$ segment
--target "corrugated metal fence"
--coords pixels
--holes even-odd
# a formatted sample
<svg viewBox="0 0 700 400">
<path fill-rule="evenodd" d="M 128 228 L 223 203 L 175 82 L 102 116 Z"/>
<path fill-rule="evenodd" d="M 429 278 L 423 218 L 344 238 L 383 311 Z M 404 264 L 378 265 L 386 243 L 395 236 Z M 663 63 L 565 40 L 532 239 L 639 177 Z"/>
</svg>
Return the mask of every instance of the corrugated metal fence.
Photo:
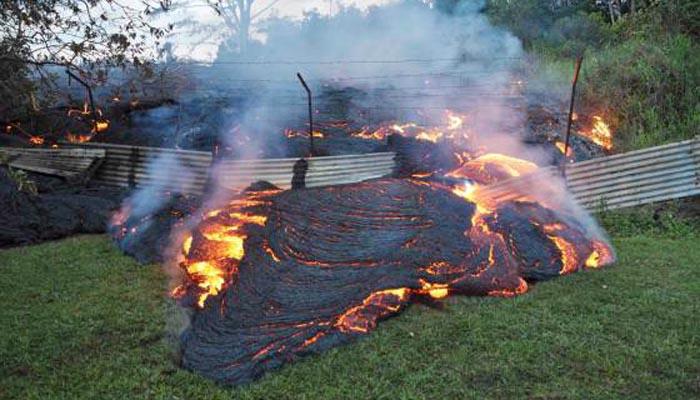
<svg viewBox="0 0 700 400">
<path fill-rule="evenodd" d="M 608 209 L 615 209 L 692 196 L 700 194 L 700 138 L 693 139 L 621 154 L 571 164 L 566 167 L 566 178 L 568 187 L 580 204 L 589 210 Z M 516 198 L 540 184 L 545 179 L 552 179 L 561 172 L 555 168 L 543 168 L 531 174 L 498 183 L 483 189 L 480 194 L 501 200 Z"/>
<path fill-rule="evenodd" d="M 621 208 L 696 195 L 700 194 L 700 136 L 694 139 L 567 165 L 567 183 L 575 198 L 585 207 L 592 210 Z M 212 162 L 212 154 L 205 152 L 99 143 L 85 143 L 74 149 L 25 149 L 1 148 L 0 153 L 10 156 L 21 155 L 24 161 L 16 160 L 14 166 L 42 172 L 41 168 L 76 170 L 91 164 L 79 159 L 103 159 L 95 173 L 94 179 L 101 183 L 118 186 L 142 185 L 152 183 L 176 187 L 192 193 L 202 193 L 207 182 Z M 393 152 L 312 158 L 308 159 L 306 182 L 308 187 L 351 183 L 391 175 L 395 164 Z M 232 189 L 244 187 L 253 182 L 263 180 L 285 189 L 290 187 L 296 158 L 253 160 L 220 160 L 216 171 L 220 183 Z M 501 182 L 481 189 L 480 193 L 497 199 L 516 199 L 549 179 L 556 179 L 561 176 L 558 168 L 542 168 L 531 174 Z"/>
<path fill-rule="evenodd" d="M 209 177 L 209 171 L 212 164 L 212 155 L 206 152 L 131 146 L 99 143 L 84 143 L 82 147 L 105 149 L 106 154 L 105 159 L 95 176 L 95 180 L 102 183 L 119 186 L 142 185 L 146 183 L 169 184 L 193 193 L 202 193 Z M 366 154 L 308 158 L 308 168 L 305 181 L 308 187 L 350 183 L 390 175 L 394 167 L 394 153 L 383 152 Z M 219 182 L 230 189 L 242 188 L 255 181 L 267 181 L 283 189 L 290 188 L 293 175 L 293 167 L 298 158 L 287 158 L 283 159 L 231 160 L 222 159 L 218 162 L 215 170 Z M 181 173 L 162 170 L 169 168 L 179 169 Z M 162 160 L 158 165 L 151 163 L 156 160 Z"/>
</svg>

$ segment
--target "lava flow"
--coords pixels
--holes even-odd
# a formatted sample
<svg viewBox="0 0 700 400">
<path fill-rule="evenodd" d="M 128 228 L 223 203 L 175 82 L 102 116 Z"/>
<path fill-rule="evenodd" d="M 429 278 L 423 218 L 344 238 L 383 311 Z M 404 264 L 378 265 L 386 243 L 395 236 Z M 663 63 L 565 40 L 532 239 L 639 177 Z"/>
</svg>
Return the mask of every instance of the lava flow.
<svg viewBox="0 0 700 400">
<path fill-rule="evenodd" d="M 268 371 L 310 353 L 320 352 L 371 332 L 382 319 L 394 316 L 414 301 L 432 304 L 453 295 L 512 297 L 528 292 L 534 283 L 587 269 L 595 269 L 613 263 L 615 254 L 603 235 L 572 202 L 569 206 L 553 193 L 567 194 L 559 180 L 546 178 L 524 188 L 507 186 L 516 181 L 539 176 L 537 164 L 508 155 L 488 152 L 469 143 L 472 138 L 464 118 L 448 112 L 446 124 L 427 129 L 414 124 L 391 124 L 366 135 L 375 139 L 397 133 L 390 142 L 408 151 L 398 159 L 396 177 L 345 185 L 282 191 L 261 183 L 251 186 L 267 190 L 244 192 L 219 206 L 187 214 L 188 207 L 178 207 L 177 218 L 171 218 L 176 201 L 155 216 L 138 217 L 127 206 L 114 218 L 112 231 L 122 247 L 129 249 L 129 239 L 140 247 L 166 221 L 174 220 L 179 277 L 169 293 L 180 305 L 194 309 L 191 323 L 181 338 L 183 366 L 227 385 L 252 381 Z M 414 148 L 431 150 L 447 148 L 446 159 L 455 160 L 449 168 L 411 169 L 418 159 L 425 166 L 423 155 L 412 158 Z M 288 136 L 300 135 L 290 129 Z"/>
<path fill-rule="evenodd" d="M 537 167 L 530 162 L 498 154 L 486 154 L 469 160 L 447 175 L 457 183 L 451 185 L 427 179 L 387 179 L 342 186 L 286 191 L 254 192 L 206 214 L 181 240 L 184 281 L 171 292 L 181 303 L 199 309 L 182 339 L 183 366 L 223 383 L 236 384 L 255 379 L 267 371 L 306 354 L 322 351 L 374 330 L 379 321 L 396 314 L 414 300 L 422 298 L 432 302 L 455 294 L 510 297 L 525 293 L 533 283 L 585 269 L 597 268 L 614 262 L 614 252 L 601 236 L 569 214 L 544 207 L 532 199 L 517 201 L 496 201 L 481 196 L 481 186 L 533 172 Z"/>
<path fill-rule="evenodd" d="M 245 255 L 244 244 L 247 237 L 246 226 L 250 224 L 265 226 L 266 216 L 243 210 L 249 210 L 257 208 L 265 204 L 264 196 L 275 192 L 252 194 L 230 202 L 225 209 L 219 209 L 207 212 L 196 230 L 184 237 L 182 247 L 182 255 L 185 259 L 180 262 L 180 267 L 184 270 L 187 280 L 172 290 L 171 295 L 184 303 L 184 299 L 188 296 L 196 297 L 196 307 L 203 307 L 208 297 L 216 295 L 235 278 L 238 265 Z"/>
<path fill-rule="evenodd" d="M 448 140 L 452 143 L 456 144 L 460 144 L 462 140 L 469 138 L 469 132 L 465 124 L 466 117 L 446 109 L 444 117 L 445 121 L 439 126 L 433 127 L 425 127 L 413 122 L 403 123 L 385 123 L 374 129 L 368 127 L 364 127 L 359 131 L 351 133 L 352 136 L 361 138 L 375 140 L 383 140 L 393 134 L 399 134 L 405 137 L 415 138 L 416 140 L 436 143 L 443 140 Z"/>
</svg>

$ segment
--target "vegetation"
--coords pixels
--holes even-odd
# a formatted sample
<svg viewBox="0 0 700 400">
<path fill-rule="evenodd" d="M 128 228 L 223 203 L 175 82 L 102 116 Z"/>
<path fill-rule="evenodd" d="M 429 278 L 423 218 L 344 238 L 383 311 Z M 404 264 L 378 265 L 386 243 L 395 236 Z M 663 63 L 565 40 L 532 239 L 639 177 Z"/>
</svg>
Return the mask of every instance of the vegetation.
<svg viewBox="0 0 700 400">
<path fill-rule="evenodd" d="M 106 73 L 105 66 L 141 65 L 152 53 L 151 44 L 158 44 L 167 32 L 167 28 L 155 26 L 148 17 L 152 12 L 166 10 L 171 0 L 144 0 L 135 6 L 132 2 L 120 0 L 5 0 L 0 3 L 0 122 L 10 122 L 20 118 L 35 117 L 55 104 L 55 75 L 51 67 L 68 67 L 94 82 L 99 82 Z"/>
<path fill-rule="evenodd" d="M 27 193 L 36 196 L 38 193 L 38 188 L 36 184 L 29 176 L 25 171 L 8 167 L 7 171 L 7 175 L 11 180 L 15 182 L 18 191 Z"/>
<path fill-rule="evenodd" d="M 621 210 L 598 212 L 597 217 L 601 224 L 609 234 L 615 237 L 651 236 L 660 238 L 675 239 L 693 237 L 700 237 L 700 221 L 697 211 L 692 211 L 692 207 L 683 207 L 695 200 L 681 200 L 674 202 L 668 202 L 662 205 L 650 205 Z"/>
<path fill-rule="evenodd" d="M 515 299 L 454 297 L 448 300 L 443 311 L 415 304 L 399 317 L 381 323 L 377 331 L 356 343 L 313 356 L 267 375 L 260 381 L 238 389 L 222 388 L 176 366 L 167 327 L 179 326 L 173 307 L 164 298 L 166 276 L 158 266 L 140 266 L 123 255 L 104 236 L 87 236 L 0 252 L 1 325 L 5 334 L 0 337 L 0 398 L 251 398 L 511 398 L 516 396 L 535 398 L 691 398 L 700 397 L 699 338 L 695 320 L 700 291 L 700 248 L 695 237 L 672 240 L 648 232 L 632 237 L 619 237 L 614 240 L 619 256 L 618 265 L 599 271 L 577 274 L 537 285 L 528 293 Z"/>
<path fill-rule="evenodd" d="M 693 137 L 700 134 L 700 46 L 697 41 L 700 31 L 700 0 L 640 1 L 621 1 L 628 6 L 618 18 L 610 18 L 605 7 L 597 8 L 593 0 L 565 1 L 535 0 L 510 1 L 506 0 L 489 0 L 487 10 L 493 21 L 511 30 L 522 39 L 527 49 L 541 57 L 545 63 L 544 68 L 565 69 L 566 73 L 559 76 L 570 76 L 574 56 L 585 53 L 581 84 L 582 107 L 605 116 L 616 130 L 615 145 L 619 151 L 626 151 Z"/>
</svg>

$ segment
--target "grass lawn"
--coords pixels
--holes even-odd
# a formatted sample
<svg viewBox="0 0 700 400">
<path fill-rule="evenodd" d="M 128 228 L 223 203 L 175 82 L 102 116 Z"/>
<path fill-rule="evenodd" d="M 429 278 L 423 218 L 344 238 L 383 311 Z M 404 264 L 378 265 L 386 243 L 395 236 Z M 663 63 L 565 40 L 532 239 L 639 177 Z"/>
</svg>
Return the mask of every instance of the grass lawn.
<svg viewBox="0 0 700 400">
<path fill-rule="evenodd" d="M 450 298 L 442 311 L 415 304 L 399 317 L 381 323 L 378 330 L 360 341 L 296 363 L 269 374 L 257 383 L 235 389 L 224 388 L 175 367 L 165 328 L 173 309 L 164 298 L 165 276 L 158 266 L 141 266 L 118 252 L 104 236 L 83 236 L 41 245 L 0 251 L 0 363 L 0 398 L 175 398 L 435 398 L 700 398 L 700 244 L 697 237 L 679 240 L 641 237 L 615 239 L 620 261 L 615 267 L 600 271 L 582 273 L 538 285 L 530 293 L 514 299 L 484 298 Z"/>
</svg>

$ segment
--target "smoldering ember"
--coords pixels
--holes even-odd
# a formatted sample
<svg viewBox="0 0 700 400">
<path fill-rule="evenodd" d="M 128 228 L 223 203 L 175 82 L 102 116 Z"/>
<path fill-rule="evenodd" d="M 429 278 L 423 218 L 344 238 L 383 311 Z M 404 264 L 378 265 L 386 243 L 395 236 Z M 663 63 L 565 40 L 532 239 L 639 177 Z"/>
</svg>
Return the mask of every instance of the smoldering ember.
<svg viewBox="0 0 700 400">
<path fill-rule="evenodd" d="M 693 163 L 670 153 L 693 141 L 662 147 L 657 166 L 638 164 L 635 153 L 619 155 L 614 131 L 621 119 L 609 103 L 582 100 L 581 85 L 588 78 L 584 48 L 574 50 L 563 73 L 549 71 L 505 25 L 495 25 L 486 1 L 392 1 L 350 6 L 333 3 L 303 15 L 285 2 L 210 1 L 197 8 L 187 2 L 160 2 L 140 11 L 130 2 L 60 0 L 55 11 L 40 10 L 42 2 L 1 6 L 3 18 L 19 18 L 42 35 L 26 37 L 25 50 L 14 55 L 2 45 L 3 85 L 20 94 L 2 103 L 0 244 L 4 247 L 28 245 L 85 233 L 107 233 L 115 248 L 147 268 L 163 268 L 167 277 L 167 303 L 182 310 L 188 322 L 174 329 L 176 366 L 226 386 L 246 384 L 304 357 L 313 358 L 337 346 L 354 346 L 417 302 L 439 314 L 452 296 L 491 296 L 503 301 L 535 291 L 542 282 L 578 272 L 598 270 L 616 263 L 616 251 L 591 211 L 601 207 L 617 208 L 693 195 L 696 189 L 662 190 L 666 161 L 689 166 L 668 179 L 684 180 Z M 632 10 L 626 2 L 590 6 L 587 11 L 619 19 Z M 64 46 L 75 26 L 91 31 L 83 43 Z M 655 170 L 653 194 L 631 180 Z M 52 33 L 45 28 L 51 19 L 62 32 Z"/>
</svg>

